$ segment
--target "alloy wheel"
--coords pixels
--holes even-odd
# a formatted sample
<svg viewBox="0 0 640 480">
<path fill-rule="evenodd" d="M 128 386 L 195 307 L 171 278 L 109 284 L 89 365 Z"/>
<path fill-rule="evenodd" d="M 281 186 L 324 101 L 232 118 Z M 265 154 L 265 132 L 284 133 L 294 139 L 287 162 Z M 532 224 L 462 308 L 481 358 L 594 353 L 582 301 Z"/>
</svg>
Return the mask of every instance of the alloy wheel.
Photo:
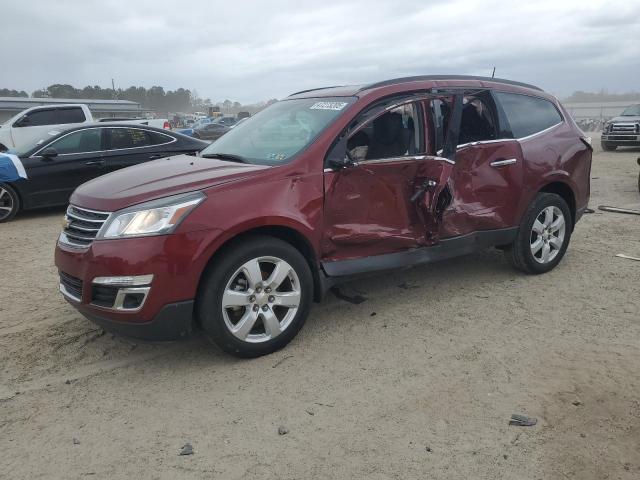
<svg viewBox="0 0 640 480">
<path fill-rule="evenodd" d="M 225 324 L 231 333 L 240 340 L 251 343 L 262 343 L 275 338 L 290 326 L 300 306 L 301 298 L 300 282 L 297 274 L 291 265 L 282 259 L 274 257 L 258 257 L 248 261 L 236 270 L 226 285 L 222 298 L 222 313 Z"/>
<path fill-rule="evenodd" d="M 562 248 L 565 237 L 566 222 L 562 212 L 557 206 L 548 206 L 541 211 L 537 216 L 532 227 L 530 239 L 530 247 L 533 258 L 539 263 L 544 264 L 552 262 L 556 257 Z"/>
<path fill-rule="evenodd" d="M 0 221 L 6 218 L 10 215 L 14 208 L 14 200 L 12 196 L 7 189 L 0 187 Z"/>
</svg>

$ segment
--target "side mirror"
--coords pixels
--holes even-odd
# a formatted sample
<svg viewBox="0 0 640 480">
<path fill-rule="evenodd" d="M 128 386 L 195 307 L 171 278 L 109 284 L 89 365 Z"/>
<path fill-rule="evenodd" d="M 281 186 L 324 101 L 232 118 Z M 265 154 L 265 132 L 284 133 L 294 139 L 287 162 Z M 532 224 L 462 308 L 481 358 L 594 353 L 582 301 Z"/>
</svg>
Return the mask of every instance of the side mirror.
<svg viewBox="0 0 640 480">
<path fill-rule="evenodd" d="M 329 166 L 333 168 L 342 169 L 347 168 L 356 164 L 355 161 L 349 153 L 347 149 L 347 136 L 345 133 L 338 141 L 330 151 L 327 157 L 326 161 Z"/>
<path fill-rule="evenodd" d="M 48 159 L 52 159 L 58 156 L 58 153 L 55 148 L 49 147 L 43 150 L 40 154 L 43 158 Z"/>
</svg>

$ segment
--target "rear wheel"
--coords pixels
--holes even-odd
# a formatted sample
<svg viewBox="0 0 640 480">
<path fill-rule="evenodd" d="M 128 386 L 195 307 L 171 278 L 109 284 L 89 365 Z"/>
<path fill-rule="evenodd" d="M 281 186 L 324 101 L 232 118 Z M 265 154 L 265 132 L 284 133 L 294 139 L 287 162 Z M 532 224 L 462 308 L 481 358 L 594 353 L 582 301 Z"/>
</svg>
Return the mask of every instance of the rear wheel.
<svg viewBox="0 0 640 480">
<path fill-rule="evenodd" d="M 20 200 L 15 190 L 9 185 L 0 183 L 0 223 L 9 221 L 15 217 L 20 208 Z"/>
<path fill-rule="evenodd" d="M 313 281 L 309 265 L 299 251 L 284 241 L 269 236 L 253 236 L 226 250 L 212 270 L 206 274 L 197 302 L 197 310 L 200 324 L 218 346 L 230 354 L 242 357 L 255 357 L 277 351 L 292 340 L 305 322 L 309 312 L 313 291 Z"/>
<path fill-rule="evenodd" d="M 571 224 L 572 220 L 571 213 L 567 204 L 559 195 L 551 193 L 539 193 L 526 212 L 519 228 L 518 235 L 514 241 L 505 251 L 506 258 L 518 269 L 528 273 L 535 274 L 545 273 L 553 269 L 560 261 L 564 255 L 569 243 L 572 229 Z"/>
<path fill-rule="evenodd" d="M 617 147 L 616 145 L 607 144 L 605 143 L 601 143 L 601 146 L 604 151 L 614 151 L 618 148 Z"/>
</svg>

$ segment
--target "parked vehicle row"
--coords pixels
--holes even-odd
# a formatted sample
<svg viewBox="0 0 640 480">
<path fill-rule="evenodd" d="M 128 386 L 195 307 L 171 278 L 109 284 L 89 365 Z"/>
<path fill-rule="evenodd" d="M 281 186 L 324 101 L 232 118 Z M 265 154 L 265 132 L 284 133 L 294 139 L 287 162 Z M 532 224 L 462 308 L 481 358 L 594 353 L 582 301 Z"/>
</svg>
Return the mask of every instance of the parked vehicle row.
<svg viewBox="0 0 640 480">
<path fill-rule="evenodd" d="M 191 127 L 177 130 L 179 133 L 201 139 L 213 141 L 219 138 L 244 119 L 237 120 L 236 118 L 228 116 L 223 116 L 215 118 L 208 117 L 197 120 Z"/>
<path fill-rule="evenodd" d="M 148 126 L 101 122 L 74 127 L 52 136 L 48 135 L 27 147 L 11 151 L 19 157 L 28 178 L 16 181 L 0 183 L 0 222 L 9 221 L 21 210 L 67 204 L 71 193 L 81 184 L 104 174 L 152 160 L 180 154 L 194 155 L 208 145 L 208 143 L 167 130 Z"/>
<path fill-rule="evenodd" d="M 499 79 L 461 76 L 426 76 L 390 80 L 368 85 L 302 91 L 261 111 L 208 146 L 196 157 L 180 156 L 139 165 L 91 180 L 74 191 L 55 253 L 62 295 L 85 316 L 106 329 L 141 338 L 163 340 L 182 338 L 201 328 L 224 350 L 235 355 L 250 357 L 270 353 L 288 344 L 302 327 L 312 306 L 330 287 L 359 275 L 432 262 L 493 246 L 500 248 L 515 267 L 533 275 L 550 271 L 563 259 L 576 223 L 588 205 L 592 146 L 556 98 L 533 86 Z"/>
<path fill-rule="evenodd" d="M 23 111 L 10 119 L 0 127 L 0 151 L 15 149 L 21 150 L 47 135 L 54 136 L 63 130 L 77 126 L 90 124 L 96 122 L 90 110 L 86 104 L 62 104 L 56 105 L 36 106 Z M 127 119 L 118 121 L 123 123 L 140 124 L 166 129 L 170 129 L 170 125 L 167 119 Z"/>
</svg>

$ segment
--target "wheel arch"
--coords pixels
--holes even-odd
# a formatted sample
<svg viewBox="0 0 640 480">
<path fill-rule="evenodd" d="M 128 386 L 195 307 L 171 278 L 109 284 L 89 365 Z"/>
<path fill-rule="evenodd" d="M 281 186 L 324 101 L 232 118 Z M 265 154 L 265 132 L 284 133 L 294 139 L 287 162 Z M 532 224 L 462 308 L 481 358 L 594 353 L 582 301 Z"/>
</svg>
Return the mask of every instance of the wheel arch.
<svg viewBox="0 0 640 480">
<path fill-rule="evenodd" d="M 11 183 L 4 182 L 0 182 L 0 185 L 4 185 L 4 186 L 9 188 L 10 189 L 15 193 L 18 198 L 18 213 L 21 209 L 22 211 L 25 207 L 24 199 L 23 197 L 23 193 L 15 184 Z"/>
<path fill-rule="evenodd" d="M 553 193 L 558 195 L 565 200 L 570 210 L 572 218 L 571 229 L 575 228 L 576 218 L 576 199 L 574 190 L 568 183 L 561 181 L 553 181 L 543 186 L 537 193 Z"/>
<path fill-rule="evenodd" d="M 306 259 L 312 273 L 313 283 L 314 301 L 320 301 L 323 294 L 322 283 L 320 267 L 316 253 L 309 238 L 299 230 L 289 225 L 272 224 L 249 227 L 237 232 L 234 232 L 222 241 L 213 252 L 200 274 L 198 282 L 198 294 L 199 296 L 203 278 L 210 270 L 215 267 L 216 259 L 225 254 L 225 252 L 239 242 L 251 237 L 252 236 L 265 235 L 280 239 L 298 250 Z"/>
</svg>

